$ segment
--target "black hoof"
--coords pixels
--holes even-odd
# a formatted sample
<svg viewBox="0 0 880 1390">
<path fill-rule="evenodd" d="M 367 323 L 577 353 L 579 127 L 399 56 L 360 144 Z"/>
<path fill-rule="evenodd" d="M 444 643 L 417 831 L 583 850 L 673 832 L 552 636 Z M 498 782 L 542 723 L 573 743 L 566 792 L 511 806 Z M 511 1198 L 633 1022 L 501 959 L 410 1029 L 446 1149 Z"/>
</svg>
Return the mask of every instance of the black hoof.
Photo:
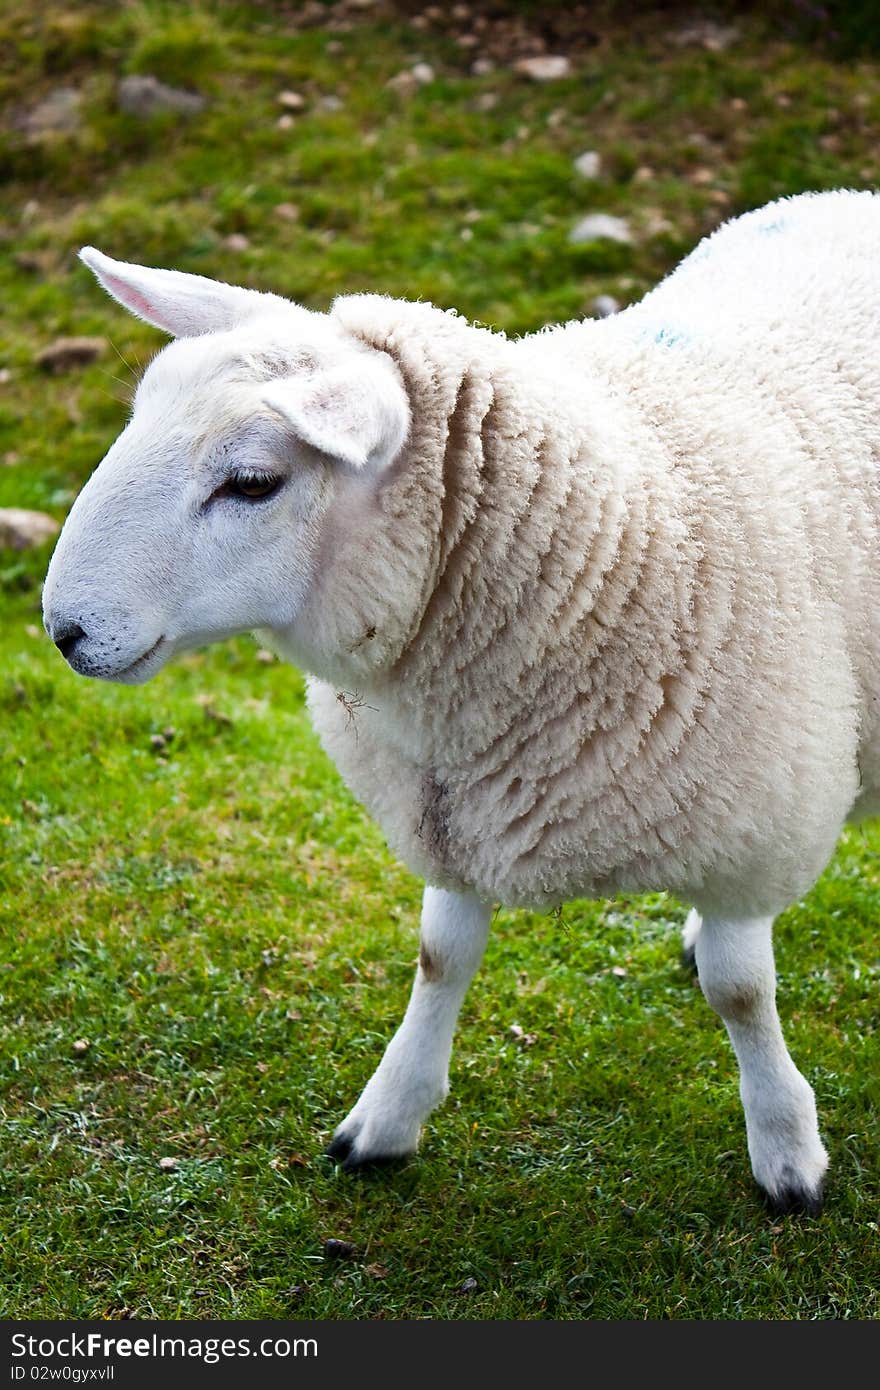
<svg viewBox="0 0 880 1390">
<path fill-rule="evenodd" d="M 794 1215 L 813 1217 L 819 1216 L 822 1210 L 824 1199 L 824 1190 L 822 1186 L 812 1191 L 799 1183 L 793 1182 L 772 1194 L 762 1189 L 762 1193 L 769 1213 L 775 1217 Z"/>
<path fill-rule="evenodd" d="M 364 1157 L 358 1157 L 353 1154 L 354 1140 L 343 1136 L 338 1136 L 331 1141 L 325 1151 L 326 1156 L 341 1165 L 343 1171 L 347 1173 L 365 1173 L 373 1170 L 399 1166 L 406 1162 L 410 1155 L 381 1154 Z"/>
<path fill-rule="evenodd" d="M 397 1168 L 406 1163 L 409 1155 L 384 1155 L 380 1154 L 362 1158 L 348 1156 L 342 1164 L 343 1171 L 350 1174 L 368 1174 L 375 1171 Z"/>
<path fill-rule="evenodd" d="M 696 959 L 694 946 L 683 947 L 681 959 L 683 968 L 688 972 L 697 973 Z"/>
<path fill-rule="evenodd" d="M 331 1141 L 325 1150 L 326 1156 L 337 1162 L 345 1163 L 350 1153 L 353 1145 L 353 1141 L 343 1136 L 338 1136 Z"/>
</svg>

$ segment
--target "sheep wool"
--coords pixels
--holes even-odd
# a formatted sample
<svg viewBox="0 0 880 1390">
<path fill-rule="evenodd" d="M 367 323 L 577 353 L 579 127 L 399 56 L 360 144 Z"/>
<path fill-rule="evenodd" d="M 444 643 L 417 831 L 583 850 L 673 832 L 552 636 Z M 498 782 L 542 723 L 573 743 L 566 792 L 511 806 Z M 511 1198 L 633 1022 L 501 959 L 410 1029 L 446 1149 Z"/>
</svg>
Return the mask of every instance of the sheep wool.
<svg viewBox="0 0 880 1390">
<path fill-rule="evenodd" d="M 309 630 L 310 708 L 323 745 L 402 858 L 430 883 L 514 905 L 550 905 L 572 897 L 668 889 L 707 913 L 773 914 L 805 891 L 824 867 L 846 818 L 880 810 L 880 567 L 878 563 L 880 399 L 880 199 L 869 193 L 838 192 L 783 200 L 720 227 L 643 301 L 610 319 L 565 324 L 513 342 L 427 304 L 360 295 L 337 300 L 332 316 L 355 338 L 391 357 L 412 404 L 411 434 L 365 512 L 330 512 L 300 631 Z"/>
</svg>

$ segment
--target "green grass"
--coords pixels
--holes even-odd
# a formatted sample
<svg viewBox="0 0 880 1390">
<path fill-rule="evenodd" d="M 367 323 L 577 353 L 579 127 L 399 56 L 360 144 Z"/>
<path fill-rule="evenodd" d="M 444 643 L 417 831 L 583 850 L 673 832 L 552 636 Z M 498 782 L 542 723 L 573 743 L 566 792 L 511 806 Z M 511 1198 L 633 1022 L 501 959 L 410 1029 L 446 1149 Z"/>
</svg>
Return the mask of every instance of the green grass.
<svg viewBox="0 0 880 1390">
<path fill-rule="evenodd" d="M 568 907 L 562 917 L 502 912 L 458 1033 L 451 1098 L 431 1124 L 416 1162 L 358 1180 L 342 1177 L 320 1151 L 374 1066 L 404 1007 L 414 966 L 420 885 L 393 859 L 319 750 L 305 715 L 300 674 L 259 660 L 248 638 L 179 662 L 143 691 L 95 685 L 70 674 L 39 629 L 39 587 L 49 555 L 0 553 L 4 619 L 0 633 L 0 1128 L 0 1314 L 10 1317 L 141 1317 L 864 1318 L 880 1315 L 876 1135 L 880 829 L 850 831 L 817 888 L 778 924 L 779 997 L 793 1054 L 815 1086 L 834 1168 L 823 1218 L 775 1222 L 763 1212 L 749 1175 L 734 1063 L 722 1029 L 677 959 L 682 906 L 664 896 Z M 743 20 L 741 42 L 722 55 L 669 47 L 659 29 L 613 32 L 579 56 L 573 79 L 537 88 L 503 71 L 476 80 L 450 34 L 412 30 L 404 18 L 359 16 L 350 30 L 296 29 L 290 13 L 268 6 L 81 3 L 75 12 L 11 0 L 0 26 L 0 100 L 17 112 L 61 84 L 82 90 L 85 120 L 77 133 L 27 147 L 11 127 L 1 151 L 4 333 L 0 348 L 0 504 L 43 507 L 59 517 L 124 421 L 132 373 L 114 353 L 87 369 L 48 379 L 33 366 L 34 353 L 59 333 L 105 333 L 127 361 L 144 360 L 162 340 L 105 300 L 73 255 L 79 244 L 288 293 L 321 308 L 338 292 L 366 288 L 434 300 L 515 332 L 583 312 L 598 292 L 638 298 L 717 219 L 782 192 L 874 180 L 880 111 L 880 63 L 838 62 Z M 200 88 L 210 100 L 200 117 L 137 123 L 114 109 L 114 82 L 134 70 Z M 633 248 L 570 247 L 569 225 L 592 208 L 630 216 L 637 235 Z M 435 66 L 437 80 L 406 99 L 383 84 L 417 55 Z M 277 130 L 277 92 L 292 86 L 310 101 L 291 131 Z M 579 180 L 570 159 L 588 147 L 604 155 L 599 182 Z M 327 1237 L 353 1241 L 353 1260 L 324 1259 Z M 320 95 L 339 95 L 342 111 L 319 112 Z M 224 246 L 231 231 L 250 238 L 244 253 Z M 297 223 L 275 215 L 281 202 L 299 205 Z"/>
</svg>

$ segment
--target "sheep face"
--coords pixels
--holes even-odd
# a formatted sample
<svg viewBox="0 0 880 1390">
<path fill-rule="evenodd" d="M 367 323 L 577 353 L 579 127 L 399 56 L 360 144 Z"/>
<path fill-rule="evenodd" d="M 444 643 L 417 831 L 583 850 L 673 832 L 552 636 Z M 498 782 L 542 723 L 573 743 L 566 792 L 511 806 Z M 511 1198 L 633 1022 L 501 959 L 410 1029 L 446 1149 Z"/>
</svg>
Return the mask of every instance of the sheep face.
<svg viewBox="0 0 880 1390">
<path fill-rule="evenodd" d="M 83 675 L 134 684 L 148 680 L 177 652 L 256 627 L 296 634 L 297 614 L 321 563 L 321 538 L 326 514 L 352 491 L 368 487 L 399 450 L 408 429 L 409 413 L 404 389 L 389 359 L 347 339 L 331 319 L 278 298 L 178 273 L 125 265 L 88 250 L 82 255 L 111 293 L 135 313 L 179 336 L 152 361 L 137 389 L 130 421 L 77 499 L 60 536 L 45 583 L 43 605 L 46 628 L 73 668 Z"/>
</svg>

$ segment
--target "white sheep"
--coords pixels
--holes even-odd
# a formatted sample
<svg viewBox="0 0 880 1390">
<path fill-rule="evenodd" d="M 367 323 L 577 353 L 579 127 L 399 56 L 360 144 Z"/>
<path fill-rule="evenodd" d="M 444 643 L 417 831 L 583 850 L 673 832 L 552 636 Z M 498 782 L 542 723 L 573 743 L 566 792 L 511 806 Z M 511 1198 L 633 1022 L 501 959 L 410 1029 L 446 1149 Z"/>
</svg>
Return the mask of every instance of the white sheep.
<svg viewBox="0 0 880 1390">
<path fill-rule="evenodd" d="M 431 306 L 366 295 L 338 299 L 328 315 L 200 277 L 117 262 L 88 247 L 80 254 L 107 290 L 127 308 L 176 337 L 152 362 L 137 390 L 131 420 L 73 506 L 49 568 L 43 600 L 47 630 L 77 672 L 132 684 L 148 679 L 178 651 L 249 629 L 264 629 L 279 651 L 311 674 L 309 708 L 325 747 L 407 864 L 426 878 L 418 972 L 403 1023 L 329 1150 L 349 1167 L 413 1152 L 426 1115 L 444 1097 L 455 1019 L 485 946 L 493 903 L 548 905 L 573 897 L 667 889 L 694 906 L 685 929 L 708 1001 L 725 1022 L 739 1061 L 750 1152 L 756 1179 L 776 1209 L 819 1209 L 826 1163 L 811 1089 L 786 1052 L 775 1005 L 772 917 L 809 889 L 831 854 L 844 820 L 880 809 L 880 505 L 879 198 L 841 191 L 785 200 L 724 225 L 642 302 L 611 319 L 566 324 L 514 342 Z"/>
</svg>

